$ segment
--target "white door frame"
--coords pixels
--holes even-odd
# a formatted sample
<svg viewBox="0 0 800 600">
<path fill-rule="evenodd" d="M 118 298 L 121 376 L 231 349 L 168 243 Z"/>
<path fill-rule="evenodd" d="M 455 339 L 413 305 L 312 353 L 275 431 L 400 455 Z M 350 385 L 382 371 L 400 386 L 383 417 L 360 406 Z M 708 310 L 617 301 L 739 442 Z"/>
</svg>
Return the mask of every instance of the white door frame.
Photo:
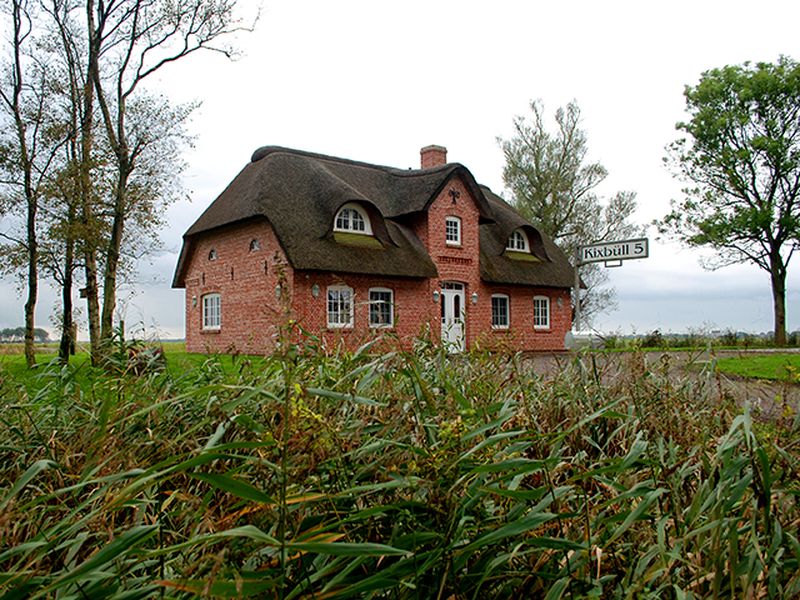
<svg viewBox="0 0 800 600">
<path fill-rule="evenodd" d="M 442 342 L 450 352 L 462 352 L 466 350 L 466 327 L 465 284 L 458 282 L 447 281 L 441 283 L 441 291 L 442 295 L 441 302 L 441 338 Z"/>
</svg>

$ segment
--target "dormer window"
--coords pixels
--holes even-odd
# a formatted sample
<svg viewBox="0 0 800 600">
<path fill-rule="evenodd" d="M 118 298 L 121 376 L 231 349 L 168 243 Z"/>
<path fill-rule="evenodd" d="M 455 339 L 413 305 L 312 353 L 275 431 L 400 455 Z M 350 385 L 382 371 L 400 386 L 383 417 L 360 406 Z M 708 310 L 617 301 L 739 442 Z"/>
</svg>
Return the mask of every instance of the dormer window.
<svg viewBox="0 0 800 600">
<path fill-rule="evenodd" d="M 343 206 L 336 215 L 334 226 L 334 231 L 369 235 L 373 234 L 369 218 L 365 210 L 360 206 L 354 203 L 348 203 Z"/>
<path fill-rule="evenodd" d="M 529 252 L 529 246 L 527 237 L 521 229 L 518 229 L 513 231 L 508 239 L 506 249 L 511 251 L 524 252 Z"/>
</svg>

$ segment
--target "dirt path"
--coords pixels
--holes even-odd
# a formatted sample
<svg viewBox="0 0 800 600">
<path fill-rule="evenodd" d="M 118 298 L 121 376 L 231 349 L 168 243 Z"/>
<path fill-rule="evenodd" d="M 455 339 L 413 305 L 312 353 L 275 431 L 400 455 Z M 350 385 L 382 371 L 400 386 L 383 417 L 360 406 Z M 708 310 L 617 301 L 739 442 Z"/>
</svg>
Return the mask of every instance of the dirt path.
<svg viewBox="0 0 800 600">
<path fill-rule="evenodd" d="M 604 378 L 611 380 L 624 374 L 625 370 L 630 368 L 632 360 L 644 360 L 646 370 L 664 372 L 676 378 L 712 379 L 718 396 L 732 399 L 741 406 L 749 403 L 756 417 L 766 420 L 773 420 L 797 413 L 800 409 L 800 385 L 788 383 L 737 377 L 715 372 L 713 366 L 715 359 L 730 356 L 740 356 L 773 352 L 783 353 L 800 351 L 793 349 L 776 351 L 764 350 L 723 350 L 710 353 L 704 350 L 669 352 L 660 351 L 646 352 L 637 355 L 612 353 L 594 355 L 598 370 Z M 527 357 L 534 371 L 543 375 L 558 371 L 575 358 L 571 353 L 557 354 L 538 354 Z"/>
</svg>

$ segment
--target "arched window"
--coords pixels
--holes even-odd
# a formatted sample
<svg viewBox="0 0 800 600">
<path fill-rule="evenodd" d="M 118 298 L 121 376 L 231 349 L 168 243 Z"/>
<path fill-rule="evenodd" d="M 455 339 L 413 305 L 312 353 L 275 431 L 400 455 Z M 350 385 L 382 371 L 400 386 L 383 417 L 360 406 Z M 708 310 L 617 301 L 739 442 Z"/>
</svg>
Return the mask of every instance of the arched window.
<svg viewBox="0 0 800 600">
<path fill-rule="evenodd" d="M 218 256 L 217 252 L 215 248 L 212 248 L 209 252 L 208 256 L 208 260 L 211 261 L 217 260 Z"/>
<path fill-rule="evenodd" d="M 254 252 L 260 250 L 261 248 L 260 240 L 256 238 L 254 238 L 250 241 L 249 248 L 250 252 Z"/>
<path fill-rule="evenodd" d="M 360 206 L 354 203 L 346 203 L 338 212 L 335 219 L 334 227 L 334 231 L 372 235 L 371 223 L 365 210 Z"/>
<path fill-rule="evenodd" d="M 527 237 L 521 229 L 515 229 L 508 239 L 506 249 L 511 251 L 526 252 L 530 251 Z"/>
</svg>

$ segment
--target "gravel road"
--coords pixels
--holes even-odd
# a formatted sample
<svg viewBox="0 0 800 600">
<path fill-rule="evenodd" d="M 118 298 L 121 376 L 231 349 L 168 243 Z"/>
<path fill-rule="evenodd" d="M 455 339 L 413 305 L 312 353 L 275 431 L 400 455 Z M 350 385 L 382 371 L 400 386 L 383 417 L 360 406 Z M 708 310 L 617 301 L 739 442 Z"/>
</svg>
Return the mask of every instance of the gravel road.
<svg viewBox="0 0 800 600">
<path fill-rule="evenodd" d="M 649 351 L 638 354 L 620 353 L 596 354 L 595 359 L 600 373 L 606 378 L 612 379 L 624 375 L 624 371 L 630 368 L 631 360 L 643 360 L 645 369 L 665 372 L 677 378 L 714 378 L 715 392 L 720 396 L 734 399 L 741 406 L 749 403 L 756 417 L 766 420 L 774 420 L 790 414 L 796 414 L 800 408 L 800 385 L 783 382 L 775 382 L 731 376 L 714 372 L 713 365 L 716 359 L 728 356 L 740 356 L 770 353 L 800 353 L 800 349 L 778 350 L 721 350 L 709 352 L 705 350 L 683 351 Z M 529 364 L 538 374 L 547 375 L 558 371 L 576 357 L 571 353 L 554 354 L 536 354 L 525 357 Z"/>
</svg>

